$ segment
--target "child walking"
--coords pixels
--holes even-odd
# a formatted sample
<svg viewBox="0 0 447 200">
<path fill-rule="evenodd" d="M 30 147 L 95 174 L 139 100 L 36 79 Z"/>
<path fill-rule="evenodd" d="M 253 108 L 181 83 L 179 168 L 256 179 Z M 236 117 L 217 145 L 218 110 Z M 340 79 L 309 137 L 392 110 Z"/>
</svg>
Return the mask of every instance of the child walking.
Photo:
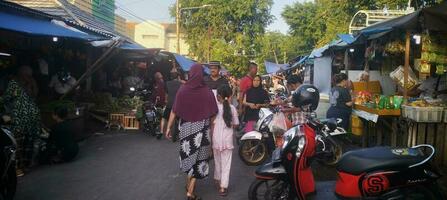
<svg viewBox="0 0 447 200">
<path fill-rule="evenodd" d="M 215 182 L 219 190 L 219 194 L 222 196 L 226 196 L 228 192 L 228 188 L 230 171 L 231 166 L 233 143 L 233 131 L 235 127 L 239 125 L 239 122 L 236 108 L 230 103 L 231 101 L 232 91 L 230 87 L 226 85 L 220 86 L 217 91 L 218 107 L 218 113 L 214 121 L 214 127 L 212 137 L 212 143 L 215 166 L 214 175 Z"/>
</svg>

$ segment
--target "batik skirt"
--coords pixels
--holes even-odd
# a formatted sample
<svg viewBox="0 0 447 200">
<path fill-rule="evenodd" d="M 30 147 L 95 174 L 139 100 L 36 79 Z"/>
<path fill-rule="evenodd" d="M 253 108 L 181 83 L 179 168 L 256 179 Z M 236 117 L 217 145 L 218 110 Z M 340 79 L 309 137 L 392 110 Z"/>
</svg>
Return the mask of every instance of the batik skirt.
<svg viewBox="0 0 447 200">
<path fill-rule="evenodd" d="M 183 172 L 194 178 L 201 179 L 207 177 L 209 173 L 209 159 L 211 155 L 210 130 L 210 120 L 208 119 L 195 122 L 182 122 L 180 126 L 180 132 L 179 136 L 180 142 L 180 167 Z"/>
</svg>

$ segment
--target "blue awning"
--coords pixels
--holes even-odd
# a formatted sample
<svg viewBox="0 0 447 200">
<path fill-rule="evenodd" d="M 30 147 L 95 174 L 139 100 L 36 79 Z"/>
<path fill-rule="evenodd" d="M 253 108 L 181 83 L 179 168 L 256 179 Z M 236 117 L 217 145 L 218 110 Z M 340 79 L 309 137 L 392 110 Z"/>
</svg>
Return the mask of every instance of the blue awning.
<svg viewBox="0 0 447 200">
<path fill-rule="evenodd" d="M 123 43 L 119 46 L 120 49 L 127 50 L 139 50 L 143 51 L 148 49 L 138 44 L 129 42 L 125 42 Z"/>
<path fill-rule="evenodd" d="M 337 34 L 338 37 L 344 42 L 348 44 L 350 44 L 354 42 L 355 40 L 355 38 L 350 34 Z"/>
<path fill-rule="evenodd" d="M 78 39 L 89 40 L 94 40 L 101 39 L 100 37 L 82 32 L 71 27 L 65 27 L 51 22 L 51 20 L 39 17 L 31 17 L 22 15 L 18 15 L 0 11 L 0 29 L 24 33 L 32 35 L 48 36 L 59 37 L 65 37 Z"/>
<path fill-rule="evenodd" d="M 196 62 L 188 58 L 187 58 L 184 56 L 174 53 L 173 54 L 177 62 L 184 71 L 189 71 L 190 69 Z"/>
</svg>

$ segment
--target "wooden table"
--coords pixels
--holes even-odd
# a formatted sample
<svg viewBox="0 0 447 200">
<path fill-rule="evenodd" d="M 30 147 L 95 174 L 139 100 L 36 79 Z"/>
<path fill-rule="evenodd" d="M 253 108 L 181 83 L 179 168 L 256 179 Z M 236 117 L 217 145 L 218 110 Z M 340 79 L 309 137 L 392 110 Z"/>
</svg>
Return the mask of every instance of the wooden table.
<svg viewBox="0 0 447 200">
<path fill-rule="evenodd" d="M 380 109 L 370 108 L 366 106 L 362 105 L 355 104 L 354 109 L 366 112 L 372 114 L 378 115 L 377 122 L 372 122 L 368 120 L 362 119 L 365 123 L 365 130 L 362 136 L 362 147 L 368 147 L 370 132 L 373 126 L 376 127 L 380 127 L 375 130 L 376 138 L 376 145 L 384 145 L 384 128 L 388 128 L 391 132 L 390 137 L 390 146 L 397 146 L 398 144 L 397 131 L 398 133 L 398 119 L 401 115 L 401 109 Z M 400 141 L 399 144 L 400 145 L 404 143 L 404 141 Z"/>
</svg>

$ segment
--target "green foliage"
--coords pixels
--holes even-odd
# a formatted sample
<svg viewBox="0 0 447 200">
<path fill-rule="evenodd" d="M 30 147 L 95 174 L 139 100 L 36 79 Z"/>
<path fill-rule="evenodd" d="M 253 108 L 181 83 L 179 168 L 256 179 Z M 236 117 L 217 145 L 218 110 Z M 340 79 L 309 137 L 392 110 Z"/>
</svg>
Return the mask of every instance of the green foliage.
<svg viewBox="0 0 447 200">
<path fill-rule="evenodd" d="M 186 41 L 189 45 L 192 53 L 199 61 L 206 62 L 209 54 L 211 60 L 220 60 L 233 73 L 239 75 L 245 74 L 248 61 L 253 59 L 257 56 L 258 49 L 255 43 L 256 39 L 264 34 L 266 26 L 273 21 L 270 12 L 273 0 L 234 0 L 230 1 L 214 0 L 181 0 L 181 8 L 187 8 L 210 4 L 212 7 L 197 9 L 183 9 L 181 13 L 181 28 L 186 37 Z M 171 9 L 171 15 L 175 16 L 175 5 Z"/>
<path fill-rule="evenodd" d="M 290 27 L 290 32 L 293 37 L 297 38 L 298 41 L 303 41 L 300 49 L 310 50 L 316 47 L 320 47 L 330 42 L 336 38 L 336 34 L 348 32 L 349 24 L 351 19 L 358 10 L 370 10 L 383 9 L 385 6 L 389 9 L 402 9 L 406 7 L 408 2 L 407 0 L 336 0 L 314 0 L 316 1 L 302 3 L 298 2 L 285 8 L 282 15 L 286 22 Z M 412 6 L 418 8 L 422 6 L 430 6 L 443 1 L 441 0 L 419 0 L 415 1 L 412 1 Z"/>
</svg>

